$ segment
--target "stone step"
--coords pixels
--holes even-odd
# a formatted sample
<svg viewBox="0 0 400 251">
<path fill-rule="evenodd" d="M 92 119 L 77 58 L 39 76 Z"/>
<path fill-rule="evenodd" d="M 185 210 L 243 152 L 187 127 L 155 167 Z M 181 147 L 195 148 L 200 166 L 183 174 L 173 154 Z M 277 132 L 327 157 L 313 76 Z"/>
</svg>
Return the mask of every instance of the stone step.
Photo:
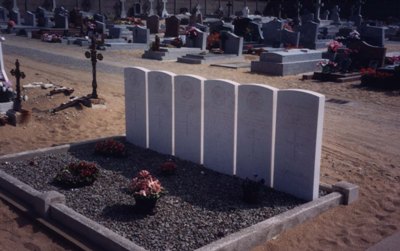
<svg viewBox="0 0 400 251">
<path fill-rule="evenodd" d="M 177 60 L 177 62 L 189 64 L 202 64 L 202 60 L 200 59 L 187 57 L 185 56 L 181 57 L 180 56 Z"/>
</svg>

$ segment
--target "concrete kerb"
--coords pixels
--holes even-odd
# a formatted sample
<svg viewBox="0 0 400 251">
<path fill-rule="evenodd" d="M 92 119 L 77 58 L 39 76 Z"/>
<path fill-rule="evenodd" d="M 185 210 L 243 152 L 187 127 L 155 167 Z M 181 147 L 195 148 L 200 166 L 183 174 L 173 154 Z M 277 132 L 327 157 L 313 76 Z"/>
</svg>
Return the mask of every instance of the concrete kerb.
<svg viewBox="0 0 400 251">
<path fill-rule="evenodd" d="M 104 250 L 123 251 L 145 251 L 145 249 L 132 242 L 125 238 L 119 235 L 107 228 L 97 223 L 78 213 L 72 209 L 63 204 L 55 203 L 50 206 L 50 218 L 74 231 L 76 233 L 82 236 L 94 243 L 100 247 Z"/>
<path fill-rule="evenodd" d="M 247 250 L 257 245 L 264 243 L 288 229 L 297 225 L 329 209 L 342 204 L 348 205 L 356 200 L 358 196 L 358 186 L 345 182 L 340 182 L 332 186 L 321 184 L 319 189 L 329 191 L 329 194 L 307 203 L 281 214 L 254 225 L 216 241 L 198 249 L 198 251 L 203 251 L 218 250 L 222 251 L 241 250 Z M 65 196 L 55 191 L 45 192 L 40 192 L 0 170 L 0 187 L 19 199 L 32 206 L 39 215 L 49 218 L 79 234 L 84 236 L 90 241 L 98 244 L 106 250 L 146 250 L 136 244 L 78 213 L 65 205 Z M 0 158 L 0 162 L 14 161 L 24 159 L 28 159 L 46 153 L 60 153 L 67 152 L 71 149 L 82 147 L 110 138 L 116 139 L 125 140 L 125 136 L 116 136 L 103 138 L 70 144 L 2 156 Z"/>
<path fill-rule="evenodd" d="M 333 207 L 340 205 L 343 196 L 338 192 L 334 192 L 308 203 L 302 205 L 286 212 L 254 225 L 244 229 L 236 233 L 230 235 L 224 238 L 209 244 L 197 250 L 198 251 L 235 251 L 248 250 L 257 245 L 262 244 L 285 231 L 311 218 L 316 216 Z"/>
</svg>

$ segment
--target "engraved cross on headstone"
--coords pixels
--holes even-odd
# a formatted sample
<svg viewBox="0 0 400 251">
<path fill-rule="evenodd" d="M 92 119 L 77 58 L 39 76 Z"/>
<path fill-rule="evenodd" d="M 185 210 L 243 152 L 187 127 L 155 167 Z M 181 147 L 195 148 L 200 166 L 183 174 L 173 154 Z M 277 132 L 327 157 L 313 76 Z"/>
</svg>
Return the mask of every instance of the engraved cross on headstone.
<svg viewBox="0 0 400 251">
<path fill-rule="evenodd" d="M 10 73 L 13 75 L 11 76 L 15 76 L 16 80 L 16 86 L 17 96 L 15 100 L 14 99 L 13 110 L 16 111 L 21 111 L 21 100 L 21 92 L 20 81 L 21 77 L 23 80 L 25 77 L 25 76 L 24 72 L 21 72 L 20 69 L 20 64 L 18 60 L 18 58 L 15 63 L 16 68 L 11 70 Z"/>
</svg>

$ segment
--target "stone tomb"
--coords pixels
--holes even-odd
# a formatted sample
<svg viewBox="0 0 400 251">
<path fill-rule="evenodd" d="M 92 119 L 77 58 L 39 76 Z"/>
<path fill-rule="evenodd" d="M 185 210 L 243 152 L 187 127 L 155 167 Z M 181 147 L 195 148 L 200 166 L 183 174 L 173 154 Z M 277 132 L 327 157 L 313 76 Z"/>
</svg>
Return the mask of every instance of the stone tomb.
<svg viewBox="0 0 400 251">
<path fill-rule="evenodd" d="M 156 51 L 151 50 L 151 48 L 144 51 L 143 55 L 142 53 L 142 58 L 150 59 L 155 60 L 161 60 L 163 61 L 168 60 L 172 60 L 176 61 L 179 57 L 182 57 L 188 54 L 198 54 L 205 53 L 206 51 L 199 48 L 180 47 L 182 48 L 160 48 L 160 50 Z"/>
<path fill-rule="evenodd" d="M 267 46 L 276 47 L 274 48 L 279 48 L 281 44 L 281 32 L 283 28 L 283 22 L 279 20 L 276 19 L 262 25 L 262 27 L 264 40 L 264 44 Z"/>
<path fill-rule="evenodd" d="M 312 72 L 317 70 L 317 65 L 322 59 L 322 51 L 313 50 L 305 49 L 291 49 L 291 50 L 271 52 L 265 52 L 260 55 L 260 61 L 251 61 L 251 72 L 264 73 L 270 75 L 280 76 L 293 75 L 308 72 Z"/>
<path fill-rule="evenodd" d="M 135 43 L 149 44 L 151 43 L 150 36 L 150 30 L 144 27 L 138 26 L 134 26 L 132 29 L 132 42 Z"/>
<path fill-rule="evenodd" d="M 192 38 L 187 36 L 186 38 L 186 42 L 185 46 L 187 47 L 194 48 L 199 48 L 202 50 L 206 50 L 207 44 L 207 38 L 209 33 L 208 32 L 204 32 L 196 28 L 192 28 L 197 32 L 197 36 Z"/>
<path fill-rule="evenodd" d="M 55 17 L 54 22 L 55 20 L 55 28 L 59 28 L 68 29 L 69 21 L 68 14 L 65 14 L 61 12 L 55 15 Z"/>
<path fill-rule="evenodd" d="M 360 28 L 360 36 L 362 40 L 371 45 L 380 47 L 384 47 L 385 45 L 385 29 L 387 28 L 374 26 L 365 25 Z"/>
<path fill-rule="evenodd" d="M 177 37 L 179 36 L 180 24 L 180 19 L 175 16 L 172 16 L 165 19 L 165 23 L 166 29 L 164 37 Z"/>
<path fill-rule="evenodd" d="M 218 172 L 253 179 L 255 174 L 260 178 L 266 179 L 266 185 L 296 196 L 305 200 L 313 200 L 318 198 L 318 191 L 324 108 L 324 96 L 313 92 L 298 90 L 279 90 L 263 85 L 252 84 L 240 85 L 235 82 L 224 80 L 205 80 L 197 76 L 181 75 L 177 76 L 169 72 L 151 71 L 138 67 L 125 69 L 126 123 L 127 141 L 141 146 L 145 145 L 152 150 L 186 159 L 190 159 Z"/>
<path fill-rule="evenodd" d="M 27 11 L 24 16 L 24 25 L 29 26 L 37 27 L 35 26 L 37 26 L 36 19 L 36 15 L 33 13 L 29 11 Z"/>
<path fill-rule="evenodd" d="M 299 46 L 300 36 L 300 32 L 298 32 L 290 31 L 284 28 L 281 32 L 281 43 L 284 48 L 290 48 L 297 47 Z"/>
<path fill-rule="evenodd" d="M 17 10 L 10 10 L 9 14 L 10 20 L 13 20 L 14 21 L 16 25 L 21 25 L 21 21 L 20 12 Z"/>
<path fill-rule="evenodd" d="M 310 49 L 319 49 L 324 48 L 326 47 L 326 43 L 330 41 L 331 40 L 318 40 L 319 28 L 319 24 L 311 21 L 305 23 L 303 23 L 299 30 L 300 32 L 300 46 Z"/>
<path fill-rule="evenodd" d="M 147 17 L 146 25 L 148 29 L 149 29 L 151 34 L 155 34 L 159 33 L 160 24 L 160 20 L 159 16 L 155 15 L 154 15 Z"/>
<path fill-rule="evenodd" d="M 236 60 L 243 60 L 242 52 L 243 50 L 243 37 L 239 37 L 232 33 L 227 31 L 221 31 L 221 49 L 224 53 L 223 54 L 205 53 L 190 53 L 178 58 L 178 62 L 193 64 L 198 64 L 207 63 L 214 62 L 212 63 L 218 62 L 222 62 Z"/>
</svg>

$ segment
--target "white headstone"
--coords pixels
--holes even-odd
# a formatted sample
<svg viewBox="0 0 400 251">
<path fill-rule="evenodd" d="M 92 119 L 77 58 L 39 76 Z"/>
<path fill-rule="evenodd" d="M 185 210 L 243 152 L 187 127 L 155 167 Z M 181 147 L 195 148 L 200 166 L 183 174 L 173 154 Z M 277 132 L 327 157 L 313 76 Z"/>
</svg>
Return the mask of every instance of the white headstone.
<svg viewBox="0 0 400 251">
<path fill-rule="evenodd" d="M 173 87 L 173 82 L 175 74 L 163 71 L 150 71 L 148 74 L 148 108 L 149 124 L 148 122 L 149 130 L 149 148 L 163 154 L 170 154 L 174 155 L 174 142 L 173 144 L 174 137 L 173 130 L 174 126 Z"/>
<path fill-rule="evenodd" d="M 153 4 L 154 0 L 149 0 L 150 4 L 150 8 L 149 13 L 148 15 L 151 16 L 155 14 L 154 11 Z"/>
<path fill-rule="evenodd" d="M 125 5 L 126 0 L 120 0 L 121 2 L 121 18 L 126 18 L 127 16 Z"/>
<path fill-rule="evenodd" d="M 320 165 L 324 111 L 324 106 L 325 96 L 311 91 L 297 90 L 280 90 L 278 92 L 275 155 L 274 184 L 274 188 L 280 191 L 286 192 L 304 200 L 313 200 L 318 198 L 320 171 Z"/>
<path fill-rule="evenodd" d="M 5 81 L 8 82 L 9 80 L 7 74 L 5 70 L 5 66 L 3 56 L 2 44 L 2 40 L 4 40 L 4 38 L 2 37 L 0 37 L 0 64 L 1 72 Z"/>
<path fill-rule="evenodd" d="M 54 12 L 56 8 L 56 0 L 53 0 L 52 3 L 52 12 Z"/>
<path fill-rule="evenodd" d="M 256 179 L 264 179 L 267 186 L 272 187 L 274 148 L 277 92 L 276 88 L 263 85 L 240 85 L 238 93 L 238 111 L 237 134 L 237 152 L 236 175 L 243 178 Z"/>
<path fill-rule="evenodd" d="M 144 148 L 148 148 L 148 134 L 147 123 L 148 119 L 147 108 L 147 78 L 149 70 L 144 68 L 136 67 L 134 68 L 125 68 L 124 72 L 125 78 L 125 102 L 126 124 L 126 135 L 127 141 Z"/>
<path fill-rule="evenodd" d="M 202 165 L 203 133 L 203 97 L 204 83 L 205 79 L 197 76 L 183 75 L 175 76 L 175 151 L 175 155 L 183 159 L 191 161 Z"/>
<path fill-rule="evenodd" d="M 163 4 L 162 17 L 165 18 L 169 16 L 169 13 L 167 12 L 166 5 L 168 1 L 166 0 L 162 0 Z"/>
<path fill-rule="evenodd" d="M 235 167 L 236 131 L 236 122 L 237 116 L 235 110 L 237 102 L 237 90 L 238 84 L 234 82 L 222 80 L 206 80 L 204 88 L 204 165 L 208 168 L 223 173 L 232 175 L 235 171 Z"/>
</svg>

